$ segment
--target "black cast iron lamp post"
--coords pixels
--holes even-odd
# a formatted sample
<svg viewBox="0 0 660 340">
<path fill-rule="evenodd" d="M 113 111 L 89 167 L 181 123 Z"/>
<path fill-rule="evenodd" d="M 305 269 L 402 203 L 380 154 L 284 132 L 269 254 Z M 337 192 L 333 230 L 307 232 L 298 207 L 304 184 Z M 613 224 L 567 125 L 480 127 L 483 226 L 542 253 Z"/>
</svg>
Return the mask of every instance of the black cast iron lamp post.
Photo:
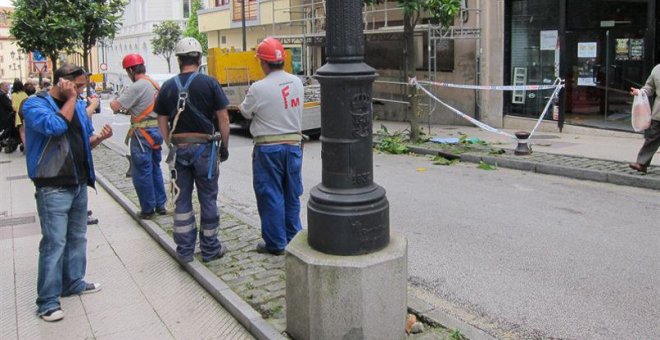
<svg viewBox="0 0 660 340">
<path fill-rule="evenodd" d="M 322 182 L 311 190 L 308 206 L 308 242 L 313 249 L 327 254 L 338 255 L 356 255 L 373 253 L 386 247 L 389 242 L 389 205 L 383 188 L 373 182 L 372 119 L 372 85 L 377 75 L 374 69 L 364 63 L 364 39 L 362 19 L 362 0 L 333 0 L 326 2 L 327 20 L 326 44 L 327 63 L 318 70 L 315 77 L 319 80 L 321 89 L 322 149 Z"/>
</svg>

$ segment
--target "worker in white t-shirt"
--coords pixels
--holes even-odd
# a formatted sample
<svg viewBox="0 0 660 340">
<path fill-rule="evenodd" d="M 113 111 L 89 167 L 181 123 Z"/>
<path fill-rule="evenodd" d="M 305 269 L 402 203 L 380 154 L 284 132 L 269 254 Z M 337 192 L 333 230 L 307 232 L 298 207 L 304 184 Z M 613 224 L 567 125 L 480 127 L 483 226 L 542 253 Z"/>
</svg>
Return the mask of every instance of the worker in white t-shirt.
<svg viewBox="0 0 660 340">
<path fill-rule="evenodd" d="M 301 126 L 304 101 L 304 88 L 299 78 L 284 71 L 285 50 L 277 39 L 269 37 L 263 40 L 258 46 L 256 55 L 260 60 L 260 65 L 267 77 L 252 84 L 240 108 L 242 115 L 251 120 L 250 131 L 254 138 L 253 167 L 253 184 L 260 216 L 263 242 L 259 242 L 256 249 L 258 252 L 282 255 L 286 246 L 302 228 L 300 217 L 300 196 L 303 191 L 301 174 L 302 162 L 302 139 Z"/>
</svg>

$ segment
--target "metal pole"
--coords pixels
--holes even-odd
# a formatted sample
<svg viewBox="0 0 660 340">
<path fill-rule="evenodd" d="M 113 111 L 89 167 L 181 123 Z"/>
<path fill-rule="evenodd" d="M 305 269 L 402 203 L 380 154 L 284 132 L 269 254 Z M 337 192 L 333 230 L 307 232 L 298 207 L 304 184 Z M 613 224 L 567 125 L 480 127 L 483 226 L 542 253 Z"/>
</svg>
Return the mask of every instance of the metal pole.
<svg viewBox="0 0 660 340">
<path fill-rule="evenodd" d="M 326 40 L 327 63 L 318 70 L 315 77 L 319 80 L 321 89 L 322 151 L 322 183 L 311 189 L 308 207 L 308 242 L 313 249 L 327 254 L 340 255 L 356 255 L 373 253 L 389 245 L 389 205 L 384 189 L 373 182 L 372 119 L 372 87 L 377 74 L 373 68 L 364 63 L 365 38 L 363 32 L 362 12 L 363 0 L 336 0 L 326 2 L 327 21 Z"/>
<path fill-rule="evenodd" d="M 245 0 L 241 0 L 241 8 L 242 16 L 241 20 L 242 26 L 242 45 L 243 51 L 247 51 L 246 32 L 246 21 L 245 14 L 246 10 L 245 5 Z"/>
<path fill-rule="evenodd" d="M 610 30 L 606 30 L 606 41 L 605 45 L 606 53 L 605 81 L 605 95 L 604 102 L 605 100 L 604 107 L 604 121 L 607 122 L 608 118 L 609 105 L 609 101 L 610 69 Z"/>
</svg>

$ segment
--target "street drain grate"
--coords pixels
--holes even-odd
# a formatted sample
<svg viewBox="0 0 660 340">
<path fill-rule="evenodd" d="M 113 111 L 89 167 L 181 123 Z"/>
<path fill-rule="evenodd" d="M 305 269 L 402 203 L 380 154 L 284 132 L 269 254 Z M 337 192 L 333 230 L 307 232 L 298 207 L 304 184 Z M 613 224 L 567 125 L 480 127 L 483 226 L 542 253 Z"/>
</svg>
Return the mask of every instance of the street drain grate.
<svg viewBox="0 0 660 340">
<path fill-rule="evenodd" d="M 1 162 L 0 160 L 0 164 L 5 164 L 13 162 L 10 160 L 2 160 Z"/>
<path fill-rule="evenodd" d="M 37 222 L 35 216 L 25 216 L 23 217 L 14 217 L 0 218 L 0 227 L 14 226 L 28 224 Z"/>
<path fill-rule="evenodd" d="M 23 179 L 27 179 L 28 177 L 28 175 L 20 175 L 18 176 L 12 176 L 6 177 L 6 180 L 11 181 Z"/>
</svg>

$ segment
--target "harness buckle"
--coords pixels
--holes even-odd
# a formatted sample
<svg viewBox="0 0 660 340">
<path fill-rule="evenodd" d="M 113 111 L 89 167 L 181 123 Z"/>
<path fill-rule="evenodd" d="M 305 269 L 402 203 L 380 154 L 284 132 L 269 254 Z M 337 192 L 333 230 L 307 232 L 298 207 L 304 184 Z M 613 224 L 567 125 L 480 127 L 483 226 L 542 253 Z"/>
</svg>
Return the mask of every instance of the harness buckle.
<svg viewBox="0 0 660 340">
<path fill-rule="evenodd" d="M 188 93 L 184 91 L 180 91 L 179 94 L 177 104 L 177 108 L 178 110 L 182 110 L 185 109 L 186 104 L 188 97 Z"/>
</svg>

